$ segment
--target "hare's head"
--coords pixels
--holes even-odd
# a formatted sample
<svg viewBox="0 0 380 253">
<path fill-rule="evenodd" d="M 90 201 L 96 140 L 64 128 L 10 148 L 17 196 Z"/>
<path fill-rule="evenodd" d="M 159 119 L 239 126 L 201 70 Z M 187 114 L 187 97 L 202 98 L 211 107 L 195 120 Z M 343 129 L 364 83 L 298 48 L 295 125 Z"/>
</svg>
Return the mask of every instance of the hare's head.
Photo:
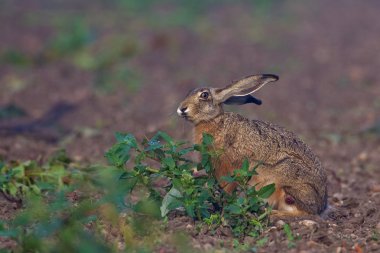
<svg viewBox="0 0 380 253">
<path fill-rule="evenodd" d="M 178 115 L 196 124 L 203 121 L 209 121 L 224 112 L 223 109 L 222 104 L 240 104 L 252 103 L 261 104 L 261 101 L 250 95 L 261 88 L 261 87 L 270 82 L 279 80 L 277 76 L 268 74 L 262 74 L 260 75 L 255 75 L 249 76 L 239 81 L 233 83 L 224 88 L 199 88 L 192 90 L 180 104 L 177 110 Z"/>
</svg>

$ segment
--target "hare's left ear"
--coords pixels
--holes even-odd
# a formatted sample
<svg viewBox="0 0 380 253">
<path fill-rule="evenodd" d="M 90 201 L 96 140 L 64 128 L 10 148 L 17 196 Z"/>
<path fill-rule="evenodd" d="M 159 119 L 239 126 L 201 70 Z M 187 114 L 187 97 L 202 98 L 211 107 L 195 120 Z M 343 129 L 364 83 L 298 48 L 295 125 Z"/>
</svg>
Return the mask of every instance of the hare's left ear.
<svg viewBox="0 0 380 253">
<path fill-rule="evenodd" d="M 270 74 L 261 74 L 249 76 L 239 81 L 233 83 L 224 88 L 219 89 L 215 89 L 215 93 L 213 96 L 215 102 L 219 104 L 225 102 L 229 98 L 233 96 L 244 96 L 253 93 L 258 90 L 266 84 L 270 82 L 276 81 L 279 79 L 278 76 Z"/>
</svg>

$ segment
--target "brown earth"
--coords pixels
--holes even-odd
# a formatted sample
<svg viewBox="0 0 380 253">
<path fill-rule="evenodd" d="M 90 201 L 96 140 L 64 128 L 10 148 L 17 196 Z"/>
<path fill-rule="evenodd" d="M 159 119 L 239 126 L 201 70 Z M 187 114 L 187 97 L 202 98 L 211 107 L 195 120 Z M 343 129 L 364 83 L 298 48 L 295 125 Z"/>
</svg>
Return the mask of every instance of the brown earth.
<svg viewBox="0 0 380 253">
<path fill-rule="evenodd" d="M 330 210 L 322 217 L 307 217 L 316 223 L 300 220 L 288 221 L 296 238 L 296 247 L 290 248 L 282 229 L 282 221 L 275 221 L 261 237 L 268 237 L 268 243 L 257 251 L 264 252 L 380 252 L 380 78 L 377 72 L 380 68 L 380 1 L 357 2 L 352 0 L 326 1 L 288 1 L 274 2 L 268 7 L 243 2 L 206 6 L 201 14 L 194 14 L 184 21 L 170 15 L 179 11 L 169 4 L 155 5 L 150 12 L 144 9 L 137 14 L 117 6 L 100 1 L 81 3 L 70 1 L 52 3 L 43 0 L 30 2 L 3 1 L 0 5 L 0 52 L 2 56 L 12 51 L 21 52 L 25 63 L 2 59 L 0 67 L 0 109 L 12 104 L 25 111 L 25 116 L 0 119 L 0 155 L 6 160 L 38 159 L 42 161 L 57 148 L 66 148 L 70 156 L 81 162 L 104 162 L 103 153 L 112 144 L 114 131 L 131 132 L 141 138 L 162 129 L 177 138 L 191 139 L 191 126 L 176 117 L 175 112 L 178 103 L 192 87 L 204 84 L 223 86 L 234 80 L 253 73 L 272 73 L 280 75 L 280 81 L 261 90 L 257 95 L 264 102 L 262 106 L 249 105 L 225 108 L 249 117 L 270 121 L 286 127 L 301 136 L 319 156 L 328 172 Z M 125 78 L 126 88 L 116 82 L 114 89 L 104 91 L 96 85 L 99 69 L 86 68 L 77 63 L 77 56 L 89 49 L 96 57 L 114 44 L 96 44 L 118 35 L 127 38 L 132 53 L 107 66 L 130 69 L 138 74 L 138 88 L 127 86 L 135 80 Z M 48 45 L 61 31 L 61 24 L 78 16 L 82 17 L 95 41 L 71 52 L 55 55 Z M 232 244 L 230 237 L 221 231 L 213 235 L 211 231 L 195 232 L 193 221 L 182 217 L 170 221 L 170 230 L 182 229 L 190 231 L 195 246 L 208 250 Z M 0 219 L 12 217 L 17 206 L 4 199 L 0 199 Z M 148 19 L 152 12 L 158 19 L 152 21 Z M 0 239 L 2 246 L 9 242 Z"/>
</svg>

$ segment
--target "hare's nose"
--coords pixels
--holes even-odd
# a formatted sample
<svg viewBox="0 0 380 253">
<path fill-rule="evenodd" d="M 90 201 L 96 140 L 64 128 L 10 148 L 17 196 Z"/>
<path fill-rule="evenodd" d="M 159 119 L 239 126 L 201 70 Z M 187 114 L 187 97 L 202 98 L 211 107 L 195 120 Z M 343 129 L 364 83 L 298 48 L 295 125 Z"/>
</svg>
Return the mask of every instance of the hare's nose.
<svg viewBox="0 0 380 253">
<path fill-rule="evenodd" d="M 183 108 L 179 107 L 177 110 L 177 114 L 180 116 L 185 116 L 188 111 L 188 107 L 181 107 Z"/>
</svg>

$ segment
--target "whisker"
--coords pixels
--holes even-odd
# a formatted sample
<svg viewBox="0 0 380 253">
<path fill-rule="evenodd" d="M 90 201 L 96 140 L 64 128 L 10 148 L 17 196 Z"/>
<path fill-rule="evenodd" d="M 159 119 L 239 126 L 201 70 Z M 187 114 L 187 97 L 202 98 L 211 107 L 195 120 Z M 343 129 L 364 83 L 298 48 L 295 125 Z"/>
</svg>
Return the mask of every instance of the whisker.
<svg viewBox="0 0 380 253">
<path fill-rule="evenodd" d="M 169 112 L 168 116 L 172 116 L 177 113 L 175 112 L 177 111 L 174 111 L 170 113 Z"/>
<path fill-rule="evenodd" d="M 182 121 L 182 134 L 180 135 L 185 136 L 185 123 L 186 122 Z"/>
</svg>

